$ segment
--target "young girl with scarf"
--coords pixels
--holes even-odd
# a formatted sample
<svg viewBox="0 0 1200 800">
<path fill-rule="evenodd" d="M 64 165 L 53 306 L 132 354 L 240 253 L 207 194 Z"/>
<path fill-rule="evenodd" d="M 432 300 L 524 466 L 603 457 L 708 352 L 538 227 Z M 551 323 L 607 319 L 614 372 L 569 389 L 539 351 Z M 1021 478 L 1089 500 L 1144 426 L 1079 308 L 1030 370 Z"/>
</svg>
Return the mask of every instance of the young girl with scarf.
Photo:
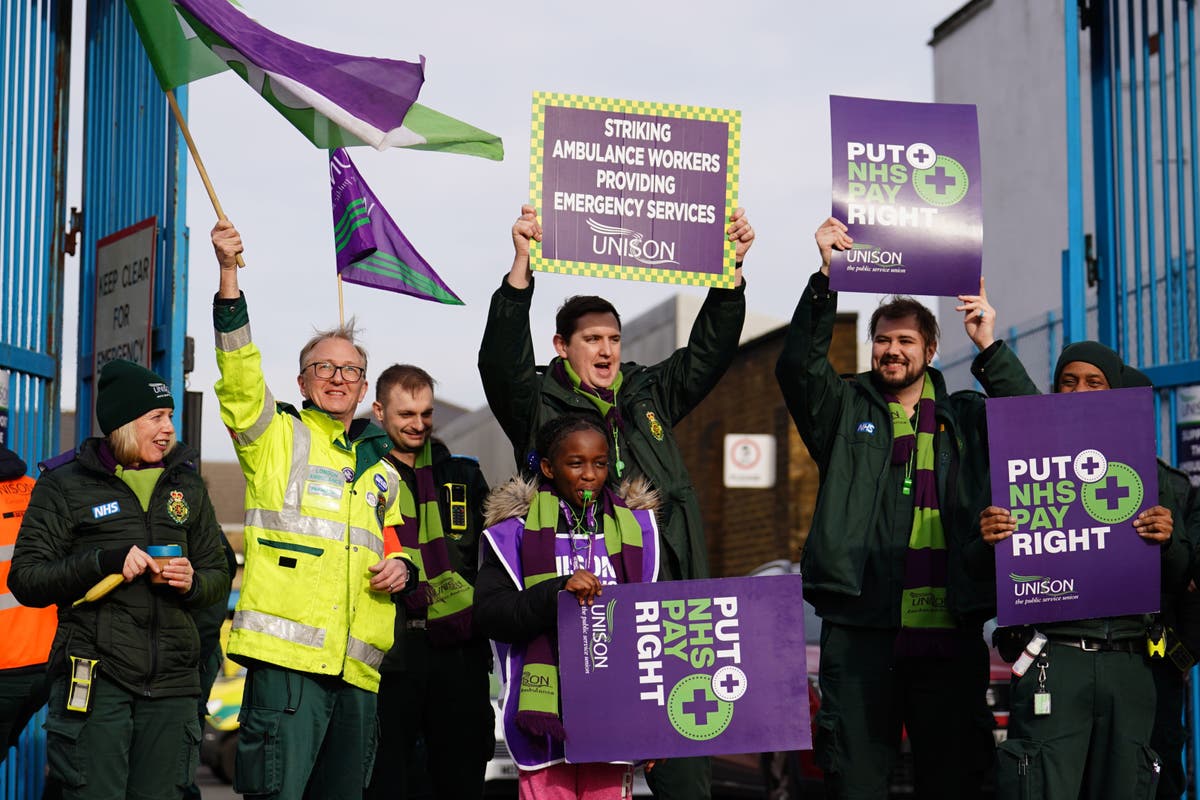
<svg viewBox="0 0 1200 800">
<path fill-rule="evenodd" d="M 555 418 L 538 431 L 541 480 L 516 479 L 494 490 L 485 506 L 486 525 L 475 592 L 474 621 L 477 630 L 492 639 L 500 671 L 505 740 L 520 770 L 519 789 L 521 800 L 603 800 L 623 798 L 632 778 L 630 764 L 566 763 L 563 744 L 569 733 L 563 729 L 560 713 L 557 653 L 557 594 L 564 590 L 575 594 L 580 604 L 592 604 L 606 585 L 656 580 L 658 568 L 657 529 L 653 511 L 658 497 L 642 482 L 625 483 L 619 492 L 607 485 L 609 451 L 607 434 L 594 417 L 580 414 Z"/>
</svg>

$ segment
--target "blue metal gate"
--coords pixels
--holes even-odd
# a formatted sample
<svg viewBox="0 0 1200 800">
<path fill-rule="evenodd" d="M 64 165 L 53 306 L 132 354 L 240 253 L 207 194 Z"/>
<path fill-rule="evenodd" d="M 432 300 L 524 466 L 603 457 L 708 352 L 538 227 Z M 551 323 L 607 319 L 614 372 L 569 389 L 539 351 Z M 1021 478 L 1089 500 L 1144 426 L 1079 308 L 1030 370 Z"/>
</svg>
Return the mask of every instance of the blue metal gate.
<svg viewBox="0 0 1200 800">
<path fill-rule="evenodd" d="M 157 244 L 151 346 L 152 368 L 166 378 L 176 398 L 176 425 L 182 427 L 184 380 L 183 358 L 186 321 L 186 149 L 122 0 L 89 0 L 86 49 L 83 215 L 81 250 L 78 382 L 79 440 L 87 435 L 93 401 L 92 364 L 97 241 L 151 216 L 157 216 L 159 231 Z M 186 115 L 187 94 L 183 86 L 175 93 Z"/>
<path fill-rule="evenodd" d="M 1165 459 L 1178 464 L 1182 454 L 1176 453 L 1177 388 L 1200 383 L 1200 339 L 1197 250 L 1200 245 L 1200 116 L 1195 59 L 1197 50 L 1194 0 L 1068 0 L 1064 3 L 1066 56 L 1069 180 L 1070 248 L 1064 256 L 1064 324 L 1069 339 L 1077 338 L 1084 319 L 1085 280 L 1097 286 L 1098 337 L 1122 354 L 1127 362 L 1140 366 L 1157 387 L 1159 451 Z M 1080 175 L 1082 145 L 1079 122 L 1080 69 L 1077 53 L 1082 28 L 1090 51 L 1091 144 L 1094 197 L 1084 198 Z M 1200 772 L 1200 749 L 1197 736 L 1200 718 L 1200 669 L 1191 670 L 1189 797 L 1196 797 L 1196 777 Z M 1096 224 L 1093 260 L 1082 230 L 1084 202 L 1092 201 Z"/>
<path fill-rule="evenodd" d="M 10 372 L 10 445 L 32 466 L 57 450 L 60 392 L 64 205 L 71 0 L 5 0 L 0 5 L 0 184 L 0 367 Z M 167 378 L 176 396 L 177 422 L 182 426 L 186 308 L 185 150 L 122 0 L 87 0 L 86 46 L 78 369 L 78 440 L 88 435 L 92 400 L 92 313 L 95 297 L 95 250 L 98 239 L 154 215 L 159 223 L 151 344 L 153 368 Z M 23 733 L 20 745 L 0 769 L 0 800 L 23 800 L 40 797 L 46 760 L 40 714 Z M 176 94 L 186 110 L 186 90 Z"/>
<path fill-rule="evenodd" d="M 59 415 L 67 113 L 71 0 L 23 0 L 0 4 L 0 164 L 0 370 L 7 372 L 8 414 L 4 439 L 9 447 L 20 454 L 33 472 L 38 461 L 56 451 Z M 18 747 L 10 751 L 0 770 L 0 799 L 29 800 L 41 797 L 45 758 L 39 713 L 23 733 Z"/>
<path fill-rule="evenodd" d="M 9 409 L 8 446 L 19 453 L 31 467 L 57 447 L 60 378 L 63 239 L 67 109 L 71 0 L 24 0 L 0 4 L 0 167 L 0 368 L 9 372 Z"/>
</svg>

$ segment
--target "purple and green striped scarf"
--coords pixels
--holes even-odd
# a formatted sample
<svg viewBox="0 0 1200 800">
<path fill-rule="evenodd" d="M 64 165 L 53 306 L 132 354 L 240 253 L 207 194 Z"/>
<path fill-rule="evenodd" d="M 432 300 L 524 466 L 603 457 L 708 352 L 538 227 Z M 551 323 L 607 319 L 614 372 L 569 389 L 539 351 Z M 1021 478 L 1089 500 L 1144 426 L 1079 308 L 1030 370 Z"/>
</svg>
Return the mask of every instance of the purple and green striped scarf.
<svg viewBox="0 0 1200 800">
<path fill-rule="evenodd" d="M 944 633 L 955 625 L 946 605 L 948 557 L 939 506 L 935 471 L 934 435 L 936 428 L 935 386 L 926 372 L 917 411 L 917 429 L 915 433 L 906 411 L 895 396 L 885 394 L 893 424 L 893 449 L 891 461 L 893 465 L 912 464 L 913 519 L 906 557 L 901 610 L 901 632 L 897 639 L 897 653 L 904 655 L 935 655 L 944 653 L 948 640 Z"/>
<path fill-rule="evenodd" d="M 566 740 L 560 716 L 558 667 L 551 635 L 544 632 L 526 644 L 515 722 L 520 729 L 532 736 L 550 736 L 559 741 Z M 585 530 L 602 532 L 604 549 L 610 560 L 618 583 L 642 582 L 642 527 L 621 498 L 606 485 L 598 500 L 585 510 Z M 557 536 L 562 509 L 561 500 L 549 482 L 543 481 L 525 518 L 520 557 L 524 589 L 559 577 L 556 557 L 561 555 Z M 567 526 L 574 521 L 567 517 Z"/>
<path fill-rule="evenodd" d="M 403 521 L 394 527 L 406 555 L 414 560 L 420 571 L 420 583 L 417 590 L 403 598 L 410 611 L 424 612 L 429 643 L 435 646 L 446 646 L 468 640 L 471 635 L 473 586 L 452 568 L 447 543 L 444 537 L 437 488 L 433 473 L 431 440 L 427 439 L 415 462 L 414 468 L 417 490 L 415 502 L 410 492 L 401 490 L 399 500 Z"/>
</svg>

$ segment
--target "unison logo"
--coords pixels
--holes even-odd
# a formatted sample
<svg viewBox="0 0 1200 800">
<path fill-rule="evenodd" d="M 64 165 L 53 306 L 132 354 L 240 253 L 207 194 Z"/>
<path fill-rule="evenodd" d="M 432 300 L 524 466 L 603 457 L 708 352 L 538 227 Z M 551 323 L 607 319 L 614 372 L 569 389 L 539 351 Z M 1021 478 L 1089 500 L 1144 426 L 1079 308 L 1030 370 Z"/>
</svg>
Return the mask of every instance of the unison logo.
<svg viewBox="0 0 1200 800">
<path fill-rule="evenodd" d="M 866 244 L 854 244 L 845 253 L 846 264 L 857 264 L 887 266 L 903 266 L 903 252 L 885 250 L 877 246 Z"/>
<path fill-rule="evenodd" d="M 609 645 L 612 639 L 613 620 L 616 600 L 611 600 L 605 605 L 594 605 L 590 607 L 590 638 L 588 642 L 587 663 L 584 671 L 589 674 L 594 670 L 607 668 Z"/>
<path fill-rule="evenodd" d="M 678 263 L 675 259 L 676 243 L 650 239 L 645 239 L 642 233 L 626 228 L 606 225 L 589 218 L 585 221 L 593 233 L 592 242 L 593 253 L 600 256 L 617 256 L 630 259 L 649 266 Z"/>
<path fill-rule="evenodd" d="M 1019 597 L 1044 596 L 1061 596 L 1075 593 L 1074 579 L 1052 579 L 1045 576 L 1024 576 L 1010 573 L 1009 577 L 1013 582 L 1013 588 L 1014 596 Z"/>
</svg>

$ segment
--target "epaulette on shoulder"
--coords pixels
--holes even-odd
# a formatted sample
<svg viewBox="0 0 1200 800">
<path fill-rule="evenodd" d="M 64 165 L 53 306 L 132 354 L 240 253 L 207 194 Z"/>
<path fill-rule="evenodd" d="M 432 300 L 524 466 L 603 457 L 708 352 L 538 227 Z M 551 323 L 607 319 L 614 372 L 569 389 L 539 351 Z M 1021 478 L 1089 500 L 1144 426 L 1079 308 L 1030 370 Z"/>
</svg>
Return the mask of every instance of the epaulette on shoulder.
<svg viewBox="0 0 1200 800">
<path fill-rule="evenodd" d="M 39 463 L 39 471 L 44 472 L 51 471 L 74 461 L 77 456 L 77 449 L 70 449 Z"/>
<path fill-rule="evenodd" d="M 475 464 L 479 464 L 479 460 L 477 457 L 465 454 L 451 454 L 450 458 L 456 460 L 462 460 L 471 462 Z"/>
</svg>

